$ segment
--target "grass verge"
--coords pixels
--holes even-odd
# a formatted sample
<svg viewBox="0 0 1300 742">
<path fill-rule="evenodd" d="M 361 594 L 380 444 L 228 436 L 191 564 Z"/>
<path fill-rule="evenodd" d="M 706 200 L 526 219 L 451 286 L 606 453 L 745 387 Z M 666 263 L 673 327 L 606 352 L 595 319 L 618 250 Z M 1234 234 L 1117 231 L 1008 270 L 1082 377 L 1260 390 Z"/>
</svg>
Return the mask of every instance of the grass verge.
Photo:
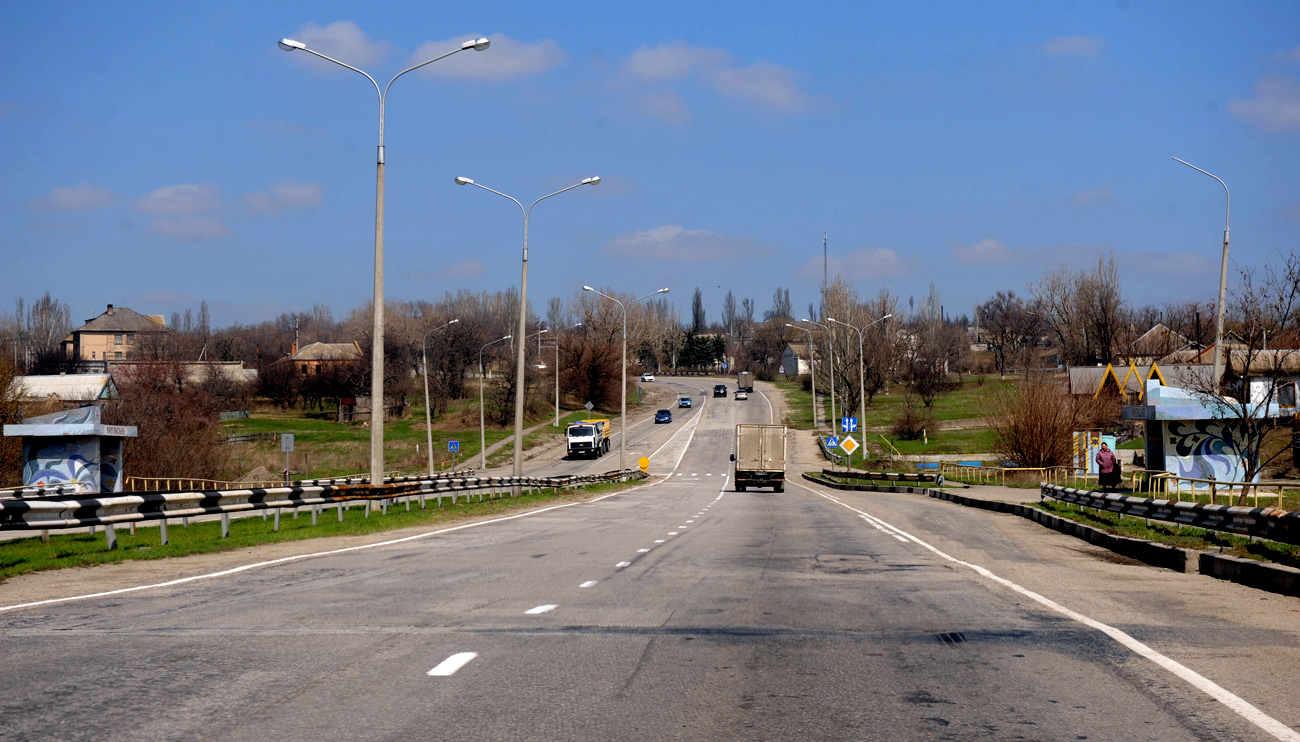
<svg viewBox="0 0 1300 742">
<path fill-rule="evenodd" d="M 1040 509 L 1057 516 L 1083 523 L 1115 535 L 1146 540 L 1177 547 L 1219 552 L 1234 556 L 1277 563 L 1300 569 L 1300 546 L 1264 541 L 1252 541 L 1246 537 L 1215 531 L 1179 526 L 1156 521 L 1147 522 L 1140 518 L 1128 517 L 1104 511 L 1096 511 L 1057 501 L 1049 501 L 1037 504 Z"/>
<path fill-rule="evenodd" d="M 426 510 L 419 510 L 418 498 L 412 498 L 411 512 L 399 501 L 390 503 L 387 516 L 375 509 L 367 519 L 362 504 L 345 507 L 343 522 L 338 521 L 335 506 L 326 507 L 313 528 L 309 508 L 303 508 L 296 520 L 290 510 L 281 511 L 280 532 L 273 531 L 273 513 L 265 521 L 257 516 L 232 519 L 229 538 L 221 538 L 219 521 L 192 523 L 188 528 L 172 522 L 169 526 L 169 544 L 160 546 L 159 529 L 156 525 L 138 527 L 134 536 L 124 525 L 117 528 L 118 549 L 107 550 L 102 528 L 92 535 L 87 532 L 52 534 L 48 543 L 42 542 L 36 533 L 31 537 L 0 542 L 0 580 L 36 571 L 121 562 L 142 559 L 157 559 L 226 551 L 272 543 L 335 536 L 358 536 L 403 528 L 438 526 L 465 519 L 498 515 L 550 502 L 584 499 L 595 494 L 604 494 L 638 485 L 638 481 L 593 485 L 583 490 L 547 490 L 534 494 L 466 502 L 458 495 L 457 506 L 450 506 L 450 496 L 443 495 L 443 507 L 437 508 L 435 498 L 426 497 Z"/>
</svg>

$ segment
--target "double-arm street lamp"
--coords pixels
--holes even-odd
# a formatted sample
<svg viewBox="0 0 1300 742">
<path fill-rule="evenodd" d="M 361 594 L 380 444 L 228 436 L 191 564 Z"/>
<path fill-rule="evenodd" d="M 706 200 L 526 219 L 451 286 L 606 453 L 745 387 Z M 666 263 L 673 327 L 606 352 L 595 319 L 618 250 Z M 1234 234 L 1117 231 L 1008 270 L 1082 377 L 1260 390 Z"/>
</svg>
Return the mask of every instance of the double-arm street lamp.
<svg viewBox="0 0 1300 742">
<path fill-rule="evenodd" d="M 860 369 L 860 415 L 858 423 L 859 432 L 865 444 L 865 397 L 864 330 L 869 328 L 875 324 L 892 317 L 892 313 L 883 316 L 860 328 L 827 316 L 828 322 L 844 325 L 858 332 L 860 344 L 859 363 Z M 863 455 L 865 461 L 865 448 Z"/>
<path fill-rule="evenodd" d="M 830 366 L 830 372 L 828 377 L 830 382 L 830 411 L 829 426 L 833 435 L 835 432 L 835 422 L 836 418 L 835 409 L 835 389 L 836 383 L 834 368 L 834 353 L 833 344 L 829 328 L 822 324 L 813 321 L 809 319 L 803 319 L 801 322 L 818 326 L 827 332 Z"/>
<path fill-rule="evenodd" d="M 1230 194 L 1225 182 L 1216 176 L 1177 157 L 1171 158 L 1216 180 L 1224 187 L 1226 200 L 1225 213 L 1225 224 L 1217 310 L 1214 361 L 1213 365 L 1214 387 L 1218 390 L 1224 364 L 1224 355 L 1222 347 L 1225 302 L 1229 247 Z"/>
<path fill-rule="evenodd" d="M 382 484 L 384 464 L 383 453 L 385 407 L 383 393 L 384 353 L 383 239 L 384 217 L 384 174 L 385 156 L 384 133 L 386 96 L 394 81 L 407 73 L 465 50 L 483 51 L 491 45 L 487 38 L 466 41 L 458 48 L 403 70 L 395 75 L 382 90 L 375 78 L 364 71 L 309 48 L 301 42 L 288 38 L 278 41 L 279 48 L 289 52 L 300 50 L 361 74 L 371 81 L 377 91 L 379 104 L 375 233 L 371 407 L 370 484 L 376 486 Z"/>
<path fill-rule="evenodd" d="M 622 373 L 620 419 L 620 450 L 619 467 L 621 471 L 626 469 L 625 455 L 626 407 L 627 357 L 627 308 L 625 304 L 612 296 L 603 293 L 590 286 L 583 286 L 584 291 L 593 292 L 618 304 L 622 311 Z M 669 292 L 670 288 L 663 288 L 657 291 L 633 300 L 627 303 L 632 304 L 657 295 Z"/>
<path fill-rule="evenodd" d="M 817 402 L 815 384 L 814 343 L 812 333 L 810 329 L 786 322 L 784 326 L 807 332 L 809 337 L 809 359 L 812 400 L 813 423 L 814 431 L 817 427 Z M 797 366 L 798 361 L 796 355 L 796 372 L 798 371 Z"/>
<path fill-rule="evenodd" d="M 466 177 L 456 177 L 455 182 L 459 185 L 472 185 L 512 201 L 519 206 L 523 215 L 523 239 L 522 262 L 518 334 L 522 338 L 526 331 L 527 304 L 528 224 L 531 211 L 537 204 L 544 200 L 584 185 L 597 185 L 602 181 L 598 175 L 584 179 L 580 182 L 539 198 L 526 208 L 518 199 L 496 190 L 482 185 Z M 522 454 L 525 364 L 524 355 L 524 343 L 520 342 L 517 353 L 517 386 L 515 402 L 513 476 L 518 477 L 522 476 Z"/>
<path fill-rule="evenodd" d="M 479 469 L 486 469 L 486 453 L 484 411 L 483 382 L 484 376 L 483 353 L 486 348 L 494 344 L 510 339 L 512 335 L 508 334 L 498 339 L 485 344 L 481 347 L 479 355 L 479 373 L 480 381 L 479 385 L 480 409 L 481 464 Z"/>
<path fill-rule="evenodd" d="M 421 360 L 423 369 L 426 410 L 427 449 L 428 461 L 428 475 L 431 479 L 434 474 L 433 465 L 430 400 L 428 377 L 427 354 L 426 340 L 429 335 L 437 331 L 459 322 L 458 318 L 450 321 L 425 333 L 422 339 L 422 355 Z"/>
</svg>

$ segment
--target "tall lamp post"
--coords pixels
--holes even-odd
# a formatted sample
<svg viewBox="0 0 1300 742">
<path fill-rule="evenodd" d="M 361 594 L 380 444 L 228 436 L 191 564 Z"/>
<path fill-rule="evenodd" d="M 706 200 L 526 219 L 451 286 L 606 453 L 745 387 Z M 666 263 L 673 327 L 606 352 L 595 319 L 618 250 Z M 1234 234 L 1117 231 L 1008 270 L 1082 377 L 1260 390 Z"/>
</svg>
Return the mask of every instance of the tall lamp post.
<svg viewBox="0 0 1300 742">
<path fill-rule="evenodd" d="M 403 70 L 393 77 L 382 90 L 375 79 L 364 71 L 311 49 L 301 42 L 288 38 L 283 38 L 277 43 L 281 49 L 288 52 L 300 50 L 361 74 L 372 82 L 379 97 L 374 266 L 373 328 L 371 406 L 370 467 L 370 484 L 375 487 L 383 483 L 384 400 L 383 396 L 384 348 L 383 242 L 384 214 L 384 171 L 385 159 L 384 130 L 386 95 L 396 79 L 412 71 L 462 51 L 470 50 L 483 51 L 491 45 L 487 38 L 466 41 L 456 49 Z"/>
<path fill-rule="evenodd" d="M 434 474 L 433 465 L 430 400 L 428 377 L 426 340 L 429 335 L 458 322 L 457 318 L 427 332 L 422 336 L 422 361 L 426 407 L 426 421 L 428 468 L 428 475 L 431 479 Z"/>
<path fill-rule="evenodd" d="M 484 374 L 483 357 L 483 353 L 486 348 L 496 343 L 510 339 L 512 335 L 508 334 L 498 339 L 487 343 L 481 347 L 479 355 L 479 361 L 480 381 L 479 386 L 480 408 L 480 428 L 481 446 L 480 450 L 481 460 L 480 469 L 486 469 L 486 454 L 484 408 L 483 385 Z"/>
<path fill-rule="evenodd" d="M 841 324 L 858 332 L 860 344 L 859 362 L 860 368 L 860 416 L 858 424 L 860 428 L 860 433 L 865 444 L 865 396 L 864 335 L 863 331 L 877 323 L 892 317 L 892 312 L 860 328 L 827 316 L 827 322 Z M 865 461 L 865 448 L 863 455 Z"/>
<path fill-rule="evenodd" d="M 456 177 L 455 182 L 459 185 L 472 185 L 510 200 L 520 207 L 523 215 L 523 241 L 518 334 L 522 337 L 526 331 L 527 301 L 526 291 L 527 285 L 528 250 L 528 224 L 531 211 L 537 204 L 544 200 L 584 185 L 597 185 L 602 181 L 598 175 L 584 179 L 580 182 L 539 198 L 526 208 L 520 201 L 509 195 L 482 185 L 466 177 Z M 517 390 L 515 402 L 513 476 L 522 477 L 522 452 L 524 397 L 523 392 L 525 374 L 524 345 L 521 341 L 517 354 Z"/>
<path fill-rule="evenodd" d="M 560 424 L 559 404 L 560 400 L 559 373 L 559 336 L 558 333 L 555 339 L 555 364 L 554 368 L 555 386 L 555 421 L 554 425 L 558 428 Z M 565 329 L 572 329 L 582 326 L 583 322 L 579 322 Z"/>
<path fill-rule="evenodd" d="M 583 286 L 584 291 L 593 292 L 618 304 L 622 310 L 623 317 L 622 342 L 622 373 L 620 419 L 620 453 L 619 466 L 621 471 L 626 470 L 625 459 L 625 435 L 627 363 L 627 316 L 626 305 L 622 302 L 589 286 Z M 657 295 L 669 292 L 670 288 L 663 288 L 652 293 L 628 302 L 629 305 Z"/>
<path fill-rule="evenodd" d="M 1215 344 L 1213 371 L 1215 389 L 1218 389 L 1224 366 L 1224 356 L 1222 347 L 1224 316 L 1224 307 L 1226 299 L 1226 282 L 1228 265 L 1229 243 L 1230 194 L 1225 182 L 1216 176 L 1177 157 L 1172 157 L 1172 159 L 1208 176 L 1219 182 L 1224 187 L 1226 200 L 1225 211 L 1225 224 L 1217 310 Z"/>
<path fill-rule="evenodd" d="M 830 381 L 830 413 L 829 426 L 833 435 L 835 433 L 834 422 L 837 418 L 835 412 L 835 389 L 833 341 L 829 336 L 830 332 L 829 328 L 822 324 L 813 321 L 809 319 L 803 319 L 801 322 L 815 325 L 827 331 L 828 335 L 828 344 L 830 364 L 830 372 L 828 377 Z"/>
<path fill-rule="evenodd" d="M 815 431 L 817 424 L 817 404 L 815 384 L 814 340 L 810 329 L 786 322 L 785 326 L 807 332 L 809 337 L 809 356 L 810 374 L 812 397 L 813 425 Z M 796 358 L 796 367 L 797 365 L 797 356 Z"/>
</svg>

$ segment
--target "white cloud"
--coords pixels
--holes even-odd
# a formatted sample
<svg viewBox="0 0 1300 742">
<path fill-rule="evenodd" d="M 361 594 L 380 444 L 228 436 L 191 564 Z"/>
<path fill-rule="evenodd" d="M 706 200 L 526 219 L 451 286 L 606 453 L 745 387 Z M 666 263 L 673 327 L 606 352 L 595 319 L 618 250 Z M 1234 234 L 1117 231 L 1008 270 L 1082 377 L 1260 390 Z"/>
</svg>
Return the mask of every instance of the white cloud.
<svg viewBox="0 0 1300 742">
<path fill-rule="evenodd" d="M 810 109 L 813 99 L 799 86 L 800 72 L 762 60 L 745 66 L 736 66 L 730 54 L 723 49 L 700 47 L 678 41 L 668 41 L 655 46 L 642 46 L 631 53 L 621 66 L 620 73 L 623 82 L 637 84 L 658 84 L 682 81 L 697 81 L 721 95 L 777 111 L 793 112 Z M 644 94 L 633 98 L 634 105 L 643 112 L 675 125 L 685 124 L 689 117 L 685 106 L 675 89 Z"/>
<path fill-rule="evenodd" d="M 337 21 L 322 27 L 311 21 L 299 29 L 293 38 L 305 44 L 313 50 L 353 66 L 360 67 L 375 63 L 389 54 L 394 49 L 390 43 L 372 39 L 352 21 Z M 291 55 L 303 63 L 343 70 L 306 52 L 296 51 Z"/>
<path fill-rule="evenodd" d="M 690 122 L 690 114 L 679 93 L 673 90 L 649 92 L 637 95 L 633 100 L 633 106 L 639 112 L 675 126 L 683 126 Z"/>
<path fill-rule="evenodd" d="M 952 250 L 953 258 L 957 263 L 966 265 L 1007 263 L 1015 259 L 1013 252 L 999 241 L 992 238 L 985 238 L 970 246 L 955 245 Z"/>
<path fill-rule="evenodd" d="M 715 89 L 723 95 L 742 99 L 761 106 L 783 111 L 797 111 L 807 107 L 810 97 L 801 90 L 796 82 L 798 75 L 794 70 L 765 62 L 757 62 L 742 68 L 721 68 L 709 71 L 706 76 Z"/>
<path fill-rule="evenodd" d="M 884 277 L 902 276 L 907 272 L 897 252 L 891 249 L 862 247 L 841 256 L 830 256 L 826 262 L 826 268 L 830 275 L 842 277 L 848 281 L 867 280 Z M 801 267 L 798 272 L 799 277 L 821 279 L 823 275 L 823 261 L 819 258 L 810 258 Z"/>
<path fill-rule="evenodd" d="M 1077 35 L 1069 36 L 1055 37 L 1039 45 L 1038 49 L 1040 53 L 1050 57 L 1060 57 L 1095 58 L 1101 55 L 1104 48 L 1104 41 L 1101 37 Z"/>
<path fill-rule="evenodd" d="M 689 230 L 677 225 L 665 225 L 648 230 L 616 236 L 605 246 L 610 252 L 654 260 L 666 260 L 684 262 L 698 262 L 737 259 L 751 254 L 757 247 L 754 241 L 748 238 L 737 238 L 707 230 Z"/>
<path fill-rule="evenodd" d="M 161 217 L 152 220 L 147 231 L 152 234 L 190 242 L 201 242 L 229 237 L 230 231 L 220 220 L 211 217 L 190 215 Z"/>
<path fill-rule="evenodd" d="M 1293 80 L 1280 76 L 1271 76 L 1258 81 L 1254 87 L 1255 97 L 1250 99 L 1233 98 L 1229 100 L 1226 106 L 1228 112 L 1232 115 L 1264 130 L 1283 130 L 1300 131 L 1300 86 Z"/>
<path fill-rule="evenodd" d="M 49 211 L 80 211 L 101 208 L 115 203 L 118 199 L 118 195 L 104 186 L 81 184 L 73 187 L 56 187 L 48 194 L 27 201 L 28 207 L 34 210 Z"/>
<path fill-rule="evenodd" d="M 1287 62 L 1300 62 L 1300 46 L 1298 46 L 1293 49 L 1277 53 L 1271 56 L 1270 59 L 1274 61 Z"/>
<path fill-rule="evenodd" d="M 302 181 L 292 178 L 280 182 L 267 190 L 261 190 L 245 194 L 243 198 L 245 205 L 252 210 L 264 213 L 278 213 L 291 209 L 310 209 L 319 206 L 323 201 L 322 189 L 316 182 Z"/>
<path fill-rule="evenodd" d="M 160 188 L 136 200 L 133 206 L 140 212 L 154 216 L 183 216 L 219 210 L 221 205 L 219 189 L 213 185 L 180 184 Z"/>
<path fill-rule="evenodd" d="M 418 73 L 432 77 L 479 80 L 496 80 L 511 79 L 542 74 L 564 63 L 568 56 L 556 41 L 545 39 L 534 42 L 523 42 L 502 34 L 490 35 L 491 46 L 480 52 L 471 50 L 460 52 L 420 69 Z M 408 65 L 418 64 L 458 48 L 466 41 L 478 37 L 468 35 L 451 39 L 425 42 L 409 58 Z"/>
<path fill-rule="evenodd" d="M 1078 206 L 1086 206 L 1094 204 L 1110 202 L 1115 196 L 1109 187 L 1104 185 L 1098 188 L 1090 190 L 1078 191 L 1071 194 L 1070 198 L 1071 202 Z"/>
<path fill-rule="evenodd" d="M 706 70 L 720 67 L 730 62 L 730 55 L 723 49 L 697 47 L 680 41 L 669 41 L 654 47 L 642 46 L 631 53 L 622 65 L 622 73 L 640 80 L 649 81 L 673 80 Z"/>
</svg>

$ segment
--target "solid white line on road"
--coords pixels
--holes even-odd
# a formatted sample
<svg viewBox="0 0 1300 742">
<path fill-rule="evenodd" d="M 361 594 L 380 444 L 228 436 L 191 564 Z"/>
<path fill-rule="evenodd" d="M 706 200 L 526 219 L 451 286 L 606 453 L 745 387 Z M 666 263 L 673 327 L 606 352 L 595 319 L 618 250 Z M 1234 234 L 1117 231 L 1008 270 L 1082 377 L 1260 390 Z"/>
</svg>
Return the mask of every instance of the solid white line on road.
<svg viewBox="0 0 1300 742">
<path fill-rule="evenodd" d="M 593 586 L 597 584 L 597 581 L 593 580 L 590 580 L 583 583 L 578 587 L 583 588 L 588 588 Z"/>
<path fill-rule="evenodd" d="M 1125 632 L 1070 609 L 1044 596 L 997 575 L 988 569 L 956 558 L 875 516 L 840 502 L 829 496 L 794 482 L 795 485 L 859 514 L 873 524 L 880 524 L 901 540 L 913 542 L 952 563 L 969 568 L 984 578 L 1029 598 L 1054 611 L 1105 634 L 1137 654 L 1167 670 L 1231 709 L 1236 713 L 1278 739 L 1287 742 L 1300 742 L 1300 734 L 1204 676 L 1153 649 Z"/>
<path fill-rule="evenodd" d="M 463 652 L 452 655 L 429 671 L 426 675 L 433 676 L 450 676 L 456 673 L 460 669 L 477 657 L 477 653 L 473 652 Z"/>
<path fill-rule="evenodd" d="M 547 604 L 545 605 L 541 605 L 525 611 L 525 614 L 532 615 L 536 615 L 548 612 L 558 607 L 556 604 Z"/>
<path fill-rule="evenodd" d="M 616 564 L 616 568 L 624 568 L 628 566 L 630 566 L 631 562 L 627 561 L 623 561 Z"/>
</svg>

